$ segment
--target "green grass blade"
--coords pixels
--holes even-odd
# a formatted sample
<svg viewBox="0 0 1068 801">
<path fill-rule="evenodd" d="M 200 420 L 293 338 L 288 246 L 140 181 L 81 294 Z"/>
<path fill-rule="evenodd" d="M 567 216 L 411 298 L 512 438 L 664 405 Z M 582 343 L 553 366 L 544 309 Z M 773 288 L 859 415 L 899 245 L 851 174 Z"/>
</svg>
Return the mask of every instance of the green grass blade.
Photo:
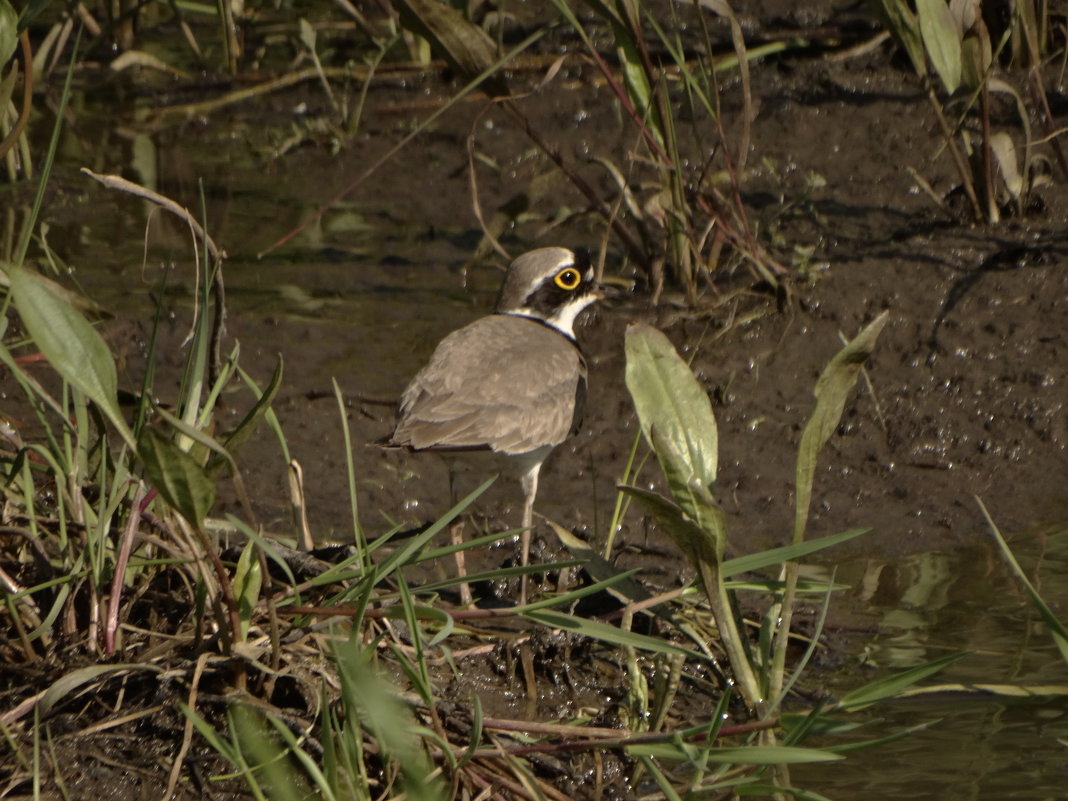
<svg viewBox="0 0 1068 801">
<path fill-rule="evenodd" d="M 624 630 L 608 624 L 548 610 L 523 612 L 523 616 L 546 626 L 568 630 L 603 642 L 657 653 L 676 654 L 704 659 L 703 655 L 696 652 L 667 642 L 661 639 Z"/>
<path fill-rule="evenodd" d="M 709 762 L 723 764 L 756 765 L 779 765 L 837 761 L 843 759 L 839 755 L 820 749 L 785 746 L 741 746 L 709 749 L 705 757 Z M 663 759 L 677 759 L 684 758 L 683 752 L 671 744 L 629 746 L 627 750 L 634 755 L 642 754 Z"/>
<path fill-rule="evenodd" d="M 867 740 L 840 745 L 829 745 L 827 749 L 837 754 L 845 754 L 849 752 L 883 745 L 900 740 L 939 724 L 942 719 L 934 719 L 909 727 L 891 732 L 883 736 Z"/>
<path fill-rule="evenodd" d="M 230 514 L 226 514 L 226 520 L 258 546 L 285 574 L 287 580 L 292 587 L 298 583 L 290 566 L 277 549 L 274 542 L 263 537 L 244 522 Z"/>
<path fill-rule="evenodd" d="M 974 496 L 1003 555 L 1016 575 L 1026 588 L 1035 606 L 1046 625 L 1063 661 L 1068 665 L 1068 631 L 1041 597 L 1016 559 L 979 496 Z"/>
<path fill-rule="evenodd" d="M 367 547 L 366 537 L 359 519 L 359 509 L 356 482 L 356 475 L 353 457 L 353 451 L 350 432 L 343 395 L 336 379 L 332 379 L 332 384 L 338 407 L 339 417 L 342 428 L 342 443 L 344 448 L 350 507 L 354 538 L 356 546 L 360 553 L 365 555 L 365 564 L 369 564 L 370 556 Z"/>
<path fill-rule="evenodd" d="M 467 495 L 424 531 L 401 546 L 378 566 L 377 575 L 379 580 L 386 577 L 399 567 L 408 563 L 417 552 L 438 533 L 444 529 L 455 519 L 497 479 L 493 476 Z"/>
<path fill-rule="evenodd" d="M 274 372 L 265 389 L 261 392 L 256 389 L 258 396 L 257 401 L 223 443 L 223 447 L 227 454 L 232 454 L 248 439 L 270 408 L 280 386 L 283 373 L 283 360 L 279 354 Z M 221 453 L 214 453 L 205 468 L 209 475 L 214 475 L 224 466 L 233 462 Z M 254 383 L 250 385 L 255 387 Z"/>
<path fill-rule="evenodd" d="M 262 572 L 256 543 L 250 540 L 242 550 L 237 565 L 233 581 L 234 591 L 237 602 L 241 628 L 240 633 L 242 641 L 246 638 L 254 610 L 258 601 L 263 582 Z"/>
<path fill-rule="evenodd" d="M 968 652 L 957 652 L 904 671 L 877 680 L 852 691 L 839 700 L 838 707 L 847 711 L 856 711 L 877 702 L 894 698 L 913 685 L 953 664 L 968 655 Z"/>
<path fill-rule="evenodd" d="M 78 62 L 78 52 L 83 26 L 79 25 L 77 31 L 59 105 L 55 113 L 55 122 L 38 183 L 32 209 L 16 246 L 14 262 L 17 267 L 23 266 L 33 231 L 37 223 L 44 200 L 45 193 L 52 170 L 69 101 L 74 70 Z"/>
<path fill-rule="evenodd" d="M 77 690 L 100 677 L 118 673 L 131 673 L 139 671 L 144 671 L 157 674 L 163 672 L 162 668 L 149 664 L 127 663 L 118 663 L 103 665 L 92 665 L 74 670 L 66 674 L 52 684 L 42 695 L 36 705 L 42 716 L 46 716 L 56 705 L 73 694 Z"/>
<path fill-rule="evenodd" d="M 724 561 L 722 567 L 724 578 L 744 573 L 756 571 L 772 566 L 778 566 L 787 561 L 795 560 L 852 539 L 870 531 L 870 527 L 850 530 L 793 545 L 784 546 Z"/>
</svg>

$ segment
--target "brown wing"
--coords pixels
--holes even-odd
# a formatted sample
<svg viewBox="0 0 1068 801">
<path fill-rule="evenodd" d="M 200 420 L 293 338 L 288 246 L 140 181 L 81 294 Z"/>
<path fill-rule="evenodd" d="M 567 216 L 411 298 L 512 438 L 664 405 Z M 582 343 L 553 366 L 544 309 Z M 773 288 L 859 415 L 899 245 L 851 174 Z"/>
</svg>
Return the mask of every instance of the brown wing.
<svg viewBox="0 0 1068 801">
<path fill-rule="evenodd" d="M 502 453 L 517 454 L 561 443 L 572 431 L 579 413 L 576 400 L 585 392 L 586 366 L 580 351 L 573 341 L 546 325 L 524 317 L 495 315 L 480 319 L 444 338 L 426 366 L 415 376 L 401 398 L 398 423 L 390 442 L 414 449 L 465 449 L 488 448 Z"/>
</svg>

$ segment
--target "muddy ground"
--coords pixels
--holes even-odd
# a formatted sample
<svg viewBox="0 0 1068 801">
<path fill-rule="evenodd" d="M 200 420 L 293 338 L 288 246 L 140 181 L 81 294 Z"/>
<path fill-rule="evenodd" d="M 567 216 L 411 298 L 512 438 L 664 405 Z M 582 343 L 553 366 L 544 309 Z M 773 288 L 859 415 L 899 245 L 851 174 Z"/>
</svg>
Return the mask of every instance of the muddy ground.
<svg viewBox="0 0 1068 801">
<path fill-rule="evenodd" d="M 585 427 L 546 464 L 536 510 L 593 539 L 601 537 L 636 426 L 623 383 L 623 334 L 628 323 L 640 319 L 661 326 L 689 359 L 714 400 L 721 441 L 719 497 L 729 516 L 734 554 L 785 544 L 791 531 L 795 451 L 818 373 L 849 335 L 884 309 L 892 313 L 869 369 L 820 461 L 809 531 L 816 535 L 869 526 L 874 532 L 835 553 L 844 557 L 861 549 L 886 556 L 975 545 L 985 528 L 972 495 L 980 495 L 1005 532 L 1065 519 L 1068 464 L 1068 179 L 1056 171 L 1029 216 L 988 226 L 969 223 L 919 190 L 912 169 L 941 194 L 951 195 L 956 181 L 919 83 L 890 41 L 851 56 L 845 50 L 877 34 L 862 9 L 767 4 L 747 11 L 745 32 L 754 41 L 804 35 L 817 43 L 754 66 L 755 120 L 743 195 L 759 236 L 794 273 L 788 294 L 775 298 L 760 290 L 743 264 L 729 264 L 691 310 L 671 291 L 653 308 L 639 275 L 632 291 L 588 313 L 578 333 L 592 369 Z M 390 431 L 391 403 L 442 335 L 488 309 L 499 274 L 491 263 L 464 268 L 481 237 L 470 203 L 465 142 L 477 113 L 477 144 L 499 169 L 479 172 L 482 207 L 493 210 L 552 169 L 503 115 L 475 100 L 461 106 L 367 180 L 297 244 L 257 260 L 254 255 L 382 154 L 453 86 L 435 76 L 372 87 L 361 135 L 331 153 L 329 139 L 301 126 L 326 111 L 324 99 L 309 87 L 165 127 L 155 134 L 159 190 L 195 208 L 196 177 L 208 174 L 211 229 L 229 252 L 230 334 L 241 342 L 243 368 L 265 381 L 278 352 L 286 359 L 285 386 L 276 407 L 293 454 L 305 467 L 311 527 L 323 542 L 350 538 L 347 482 L 330 379 L 335 376 L 349 403 L 364 526 L 378 535 L 394 520 L 419 524 L 446 508 L 444 467 L 367 445 Z M 102 189 L 86 186 L 74 171 L 92 152 L 129 154 L 134 118 L 92 140 L 101 113 L 87 108 L 72 124 L 71 163 L 61 166 L 56 201 L 71 200 L 57 222 L 88 290 L 113 308 L 122 294 L 132 308 L 119 308 L 124 377 L 137 376 L 150 306 L 140 247 L 143 222 L 111 197 L 119 214 L 101 214 Z M 544 642 L 539 705 L 532 710 L 496 657 L 467 663 L 459 679 L 442 676 L 444 697 L 462 698 L 475 691 L 494 715 L 551 718 L 588 705 L 610 726 L 620 691 L 615 670 L 574 642 Z M 572 59 L 555 84 L 523 101 L 524 111 L 606 192 L 612 184 L 587 156 L 621 159 L 634 142 L 592 69 Z M 559 209 L 582 210 L 584 201 L 562 180 L 550 179 L 550 191 L 531 197 L 531 211 L 503 239 L 513 253 L 548 243 L 598 248 L 601 229 L 588 214 L 553 227 Z M 691 573 L 651 523 L 632 510 L 620 533 L 618 561 L 655 589 L 673 588 Z M 288 534 L 288 499 L 278 445 L 265 434 L 239 454 L 262 523 Z M 501 485 L 479 505 L 473 527 L 517 525 L 515 489 Z M 115 778 L 91 753 L 70 781 L 76 798 Z M 298 148 L 276 158 L 265 155 L 281 120 L 307 134 Z M 581 798 L 594 768 L 580 757 L 559 776 L 558 787 Z M 1065 87 L 1053 69 L 1044 80 L 1058 126 L 1064 124 Z M 706 715 L 714 699 L 695 690 L 677 724 Z M 740 108 L 737 79 L 725 77 L 725 118 L 735 126 Z M 172 230 L 153 245 L 154 253 L 184 253 L 186 241 Z M 630 792 L 620 771 L 608 777 L 604 797 L 626 797 Z M 606 270 L 637 278 L 610 244 Z M 1010 106 L 998 107 L 994 124 L 1019 135 Z M 152 757 L 139 770 L 151 787 L 166 780 Z M 203 88 L 177 86 L 162 102 L 186 102 Z M 113 98 L 137 99 L 137 90 L 108 77 Z M 514 558 L 510 545 L 486 552 L 487 566 Z M 178 722 L 162 719 L 153 728 L 161 741 L 174 737 Z M 538 552 L 544 559 L 559 551 L 542 525 Z M 179 309 L 167 333 L 176 342 L 184 332 Z M 140 779 L 128 780 L 129 797 L 140 797 Z M 650 467 L 642 482 L 660 483 Z"/>
</svg>

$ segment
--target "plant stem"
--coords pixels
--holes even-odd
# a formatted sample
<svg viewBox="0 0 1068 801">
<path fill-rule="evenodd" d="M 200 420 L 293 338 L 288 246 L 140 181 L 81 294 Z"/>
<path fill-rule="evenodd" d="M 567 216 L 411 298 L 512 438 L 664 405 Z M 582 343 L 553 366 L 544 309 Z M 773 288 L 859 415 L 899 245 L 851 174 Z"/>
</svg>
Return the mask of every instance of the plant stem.
<svg viewBox="0 0 1068 801">
<path fill-rule="evenodd" d="M 698 564 L 701 576 L 722 642 L 741 693 L 748 706 L 756 712 L 758 718 L 763 718 L 767 710 L 767 703 L 751 664 L 749 656 L 742 644 L 743 640 L 737 628 L 727 591 L 718 563 L 701 559 Z"/>
<path fill-rule="evenodd" d="M 934 110 L 936 118 L 942 131 L 946 143 L 962 181 L 962 186 L 967 196 L 973 211 L 974 216 L 977 221 L 984 221 L 984 215 L 975 191 L 974 182 L 969 166 L 954 137 L 954 133 L 947 121 L 933 88 L 928 88 L 928 98 Z"/>
</svg>

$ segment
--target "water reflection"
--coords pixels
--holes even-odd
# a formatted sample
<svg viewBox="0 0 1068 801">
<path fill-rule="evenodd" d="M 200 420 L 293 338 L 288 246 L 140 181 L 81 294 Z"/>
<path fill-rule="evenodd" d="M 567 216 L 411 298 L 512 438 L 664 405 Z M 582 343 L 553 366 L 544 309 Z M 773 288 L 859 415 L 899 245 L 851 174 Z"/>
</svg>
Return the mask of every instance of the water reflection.
<svg viewBox="0 0 1068 801">
<path fill-rule="evenodd" d="M 846 669 L 830 678 L 830 692 L 839 693 L 895 670 L 919 664 L 962 648 L 972 653 L 927 683 L 993 686 L 994 692 L 981 692 L 973 686 L 866 709 L 870 724 L 855 735 L 857 741 L 882 736 L 928 721 L 934 724 L 897 742 L 849 753 L 847 759 L 832 766 L 799 768 L 793 772 L 795 783 L 836 799 L 870 798 L 953 799 L 1062 799 L 1068 776 L 1068 756 L 1063 743 L 1068 733 L 1068 670 L 1027 595 L 988 536 L 977 534 L 975 546 L 946 551 L 927 551 L 892 560 L 878 557 L 856 559 L 838 566 L 837 579 L 852 586 L 847 603 L 860 618 L 873 620 L 873 629 L 857 636 L 857 654 Z M 1068 601 L 1068 523 L 1062 520 L 1008 538 L 1015 554 L 1055 612 Z M 1045 687 L 1042 697 L 1016 698 L 997 693 L 997 686 Z"/>
</svg>

